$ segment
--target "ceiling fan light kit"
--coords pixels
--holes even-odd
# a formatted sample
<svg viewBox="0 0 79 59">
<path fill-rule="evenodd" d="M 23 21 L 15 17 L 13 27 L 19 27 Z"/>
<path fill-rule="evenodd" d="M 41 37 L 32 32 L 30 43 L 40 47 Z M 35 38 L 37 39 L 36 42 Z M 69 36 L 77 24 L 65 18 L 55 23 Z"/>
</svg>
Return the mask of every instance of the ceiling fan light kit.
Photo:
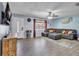
<svg viewBox="0 0 79 59">
<path fill-rule="evenodd" d="M 55 13 L 49 12 L 49 16 L 48 14 L 47 19 L 51 19 L 50 20 L 55 18 L 59 16 L 54 14 Z"/>
<path fill-rule="evenodd" d="M 47 19 L 52 19 L 53 17 L 52 16 L 52 12 L 49 12 L 49 16 L 48 14 Z"/>
<path fill-rule="evenodd" d="M 52 19 L 54 18 L 51 16 L 46 17 L 51 20 Z"/>
</svg>

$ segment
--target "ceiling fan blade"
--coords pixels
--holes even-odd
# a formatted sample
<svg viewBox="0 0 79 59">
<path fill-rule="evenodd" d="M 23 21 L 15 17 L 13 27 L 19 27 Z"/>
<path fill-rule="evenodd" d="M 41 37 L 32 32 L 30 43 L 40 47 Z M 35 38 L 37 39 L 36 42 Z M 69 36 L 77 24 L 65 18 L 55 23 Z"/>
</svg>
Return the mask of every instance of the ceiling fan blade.
<svg viewBox="0 0 79 59">
<path fill-rule="evenodd" d="M 33 11 L 35 12 L 31 12 L 36 16 L 39 16 L 44 18 L 45 17 L 48 15 L 48 12 L 38 11 Z"/>
<path fill-rule="evenodd" d="M 57 17 L 59 16 L 53 13 L 52 16 L 53 17 Z"/>
<path fill-rule="evenodd" d="M 63 11 L 61 10 L 63 9 L 57 9 L 59 10 L 54 10 L 51 12 L 56 13 Z"/>
</svg>

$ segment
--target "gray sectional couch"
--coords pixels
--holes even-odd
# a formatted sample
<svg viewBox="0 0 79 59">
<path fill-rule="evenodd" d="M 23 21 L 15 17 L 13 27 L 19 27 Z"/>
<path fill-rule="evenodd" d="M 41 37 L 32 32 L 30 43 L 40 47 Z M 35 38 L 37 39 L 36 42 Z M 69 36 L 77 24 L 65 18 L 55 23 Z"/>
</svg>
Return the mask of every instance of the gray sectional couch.
<svg viewBox="0 0 79 59">
<path fill-rule="evenodd" d="M 42 36 L 48 37 L 52 39 L 57 40 L 63 38 L 72 40 L 76 40 L 77 38 L 77 31 L 72 29 L 60 29 L 48 28 L 50 29 L 46 29 L 42 34 Z M 72 31 L 72 33 L 68 35 L 69 34 L 63 34 L 62 32 L 63 30 Z M 49 30 L 57 30 L 54 32 L 49 32 Z"/>
</svg>

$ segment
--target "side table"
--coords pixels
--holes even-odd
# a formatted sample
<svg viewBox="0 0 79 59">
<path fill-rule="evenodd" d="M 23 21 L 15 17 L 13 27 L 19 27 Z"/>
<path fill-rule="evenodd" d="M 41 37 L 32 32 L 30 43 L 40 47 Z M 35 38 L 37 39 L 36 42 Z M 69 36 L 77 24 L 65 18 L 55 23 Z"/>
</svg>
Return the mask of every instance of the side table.
<svg viewBox="0 0 79 59">
<path fill-rule="evenodd" d="M 16 45 L 17 41 L 16 38 L 4 38 L 2 41 L 2 56 L 16 56 Z"/>
</svg>

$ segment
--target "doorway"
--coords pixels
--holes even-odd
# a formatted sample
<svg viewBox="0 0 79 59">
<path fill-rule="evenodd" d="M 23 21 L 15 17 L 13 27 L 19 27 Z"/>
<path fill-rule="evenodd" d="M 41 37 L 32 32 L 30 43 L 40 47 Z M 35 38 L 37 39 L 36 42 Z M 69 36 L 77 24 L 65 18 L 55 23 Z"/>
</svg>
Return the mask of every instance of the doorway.
<svg viewBox="0 0 79 59">
<path fill-rule="evenodd" d="M 47 29 L 47 21 L 45 20 L 38 20 L 34 19 L 34 32 L 33 36 L 36 37 L 42 36 L 41 35 L 41 33 L 44 32 L 45 29 Z"/>
</svg>

